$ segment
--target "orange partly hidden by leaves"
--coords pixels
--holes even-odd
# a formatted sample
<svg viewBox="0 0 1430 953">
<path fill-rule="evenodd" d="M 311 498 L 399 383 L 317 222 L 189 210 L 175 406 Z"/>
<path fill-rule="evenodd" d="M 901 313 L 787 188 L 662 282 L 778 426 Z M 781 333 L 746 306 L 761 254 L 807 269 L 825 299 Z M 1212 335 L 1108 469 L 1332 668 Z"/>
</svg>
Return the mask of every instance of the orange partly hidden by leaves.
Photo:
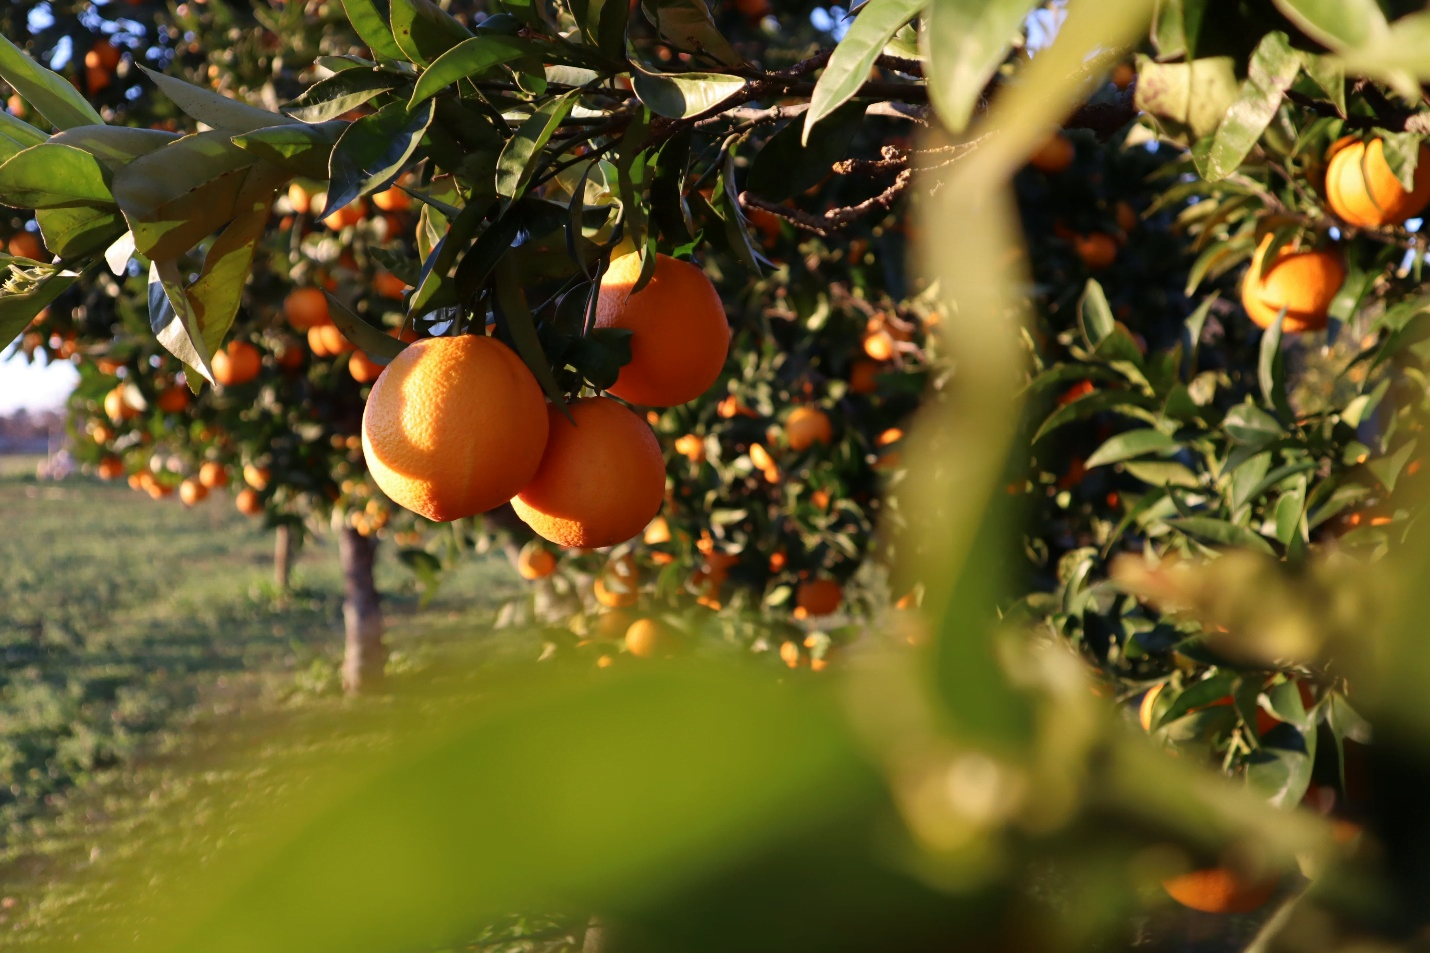
<svg viewBox="0 0 1430 953">
<path fill-rule="evenodd" d="M 524 547 L 519 554 L 517 569 L 522 578 L 528 580 L 536 580 L 549 576 L 556 570 L 556 557 L 548 550 L 536 543 L 531 543 Z"/>
<path fill-rule="evenodd" d="M 299 287 L 292 290 L 285 299 L 283 305 L 285 317 L 296 330 L 305 331 L 311 328 L 330 323 L 329 309 L 325 295 L 320 289 L 313 287 Z"/>
<path fill-rule="evenodd" d="M 1089 269 L 1098 270 L 1108 267 L 1115 262 L 1118 252 L 1117 242 L 1111 237 L 1101 232 L 1095 232 L 1085 235 L 1076 235 L 1071 239 L 1075 251 Z"/>
<path fill-rule="evenodd" d="M 116 456 L 110 455 L 103 458 L 97 466 L 97 474 L 100 479 L 108 481 L 117 479 L 124 475 L 124 466 L 122 460 Z"/>
<path fill-rule="evenodd" d="M 430 519 L 443 522 L 474 515 L 505 503 L 534 479 L 547 445 L 548 414 L 541 388 L 517 355 L 496 339 L 476 334 L 416 341 L 395 357 L 370 391 L 363 418 L 362 435 L 367 467 L 381 489 L 395 502 Z M 576 473 L 592 473 L 578 464 Z"/>
<path fill-rule="evenodd" d="M 257 348 L 248 342 L 234 340 L 213 355 L 212 368 L 215 382 L 221 385 L 230 386 L 245 384 L 257 377 L 261 368 L 261 355 Z"/>
<path fill-rule="evenodd" d="M 358 199 L 324 217 L 322 223 L 332 231 L 340 231 L 345 227 L 356 224 L 362 221 L 366 214 L 366 206 L 364 200 Z"/>
<path fill-rule="evenodd" d="M 1274 238 L 1269 233 L 1261 242 L 1243 279 L 1241 296 L 1243 305 L 1252 321 L 1262 328 L 1270 328 L 1282 308 L 1287 309 L 1282 331 L 1289 333 L 1320 330 L 1326 327 L 1328 309 L 1346 277 L 1346 267 L 1341 254 L 1330 251 L 1298 251 L 1282 246 L 1265 275 L 1261 274 L 1263 260 Z"/>
<path fill-rule="evenodd" d="M 832 425 L 827 415 L 821 409 L 810 407 L 798 407 L 790 415 L 785 424 L 786 439 L 790 448 L 796 451 L 802 451 L 816 443 L 829 444 L 832 439 Z"/>
<path fill-rule="evenodd" d="M 1384 140 L 1377 138 L 1367 143 L 1357 141 L 1336 143 L 1327 169 L 1325 188 L 1328 205 L 1334 213 L 1349 224 L 1364 227 L 1398 225 L 1420 213 L 1430 202 L 1430 147 L 1420 145 L 1412 189 L 1406 190 L 1392 170 L 1384 155 Z"/>
<path fill-rule="evenodd" d="M 395 300 L 401 299 L 404 293 L 410 286 L 395 274 L 385 271 L 380 271 L 373 277 L 373 287 L 375 292 L 383 297 Z"/>
<path fill-rule="evenodd" d="M 33 233 L 26 231 L 21 231 L 14 234 L 8 242 L 8 251 L 13 256 L 39 261 L 44 259 L 43 247 L 38 237 Z"/>
<path fill-rule="evenodd" d="M 712 283 L 696 265 L 659 254 L 651 279 L 639 292 L 631 293 L 641 269 L 639 254 L 631 253 L 614 257 L 603 277 L 596 312 L 595 327 L 631 330 L 631 361 L 620 369 L 617 381 L 608 391 L 616 397 L 640 405 L 664 407 L 685 403 L 705 393 L 718 379 L 728 352 L 731 332 L 720 298 Z"/>
<path fill-rule="evenodd" d="M 1162 883 L 1165 890 L 1174 900 L 1191 909 L 1209 913 L 1246 913 L 1257 909 L 1269 901 L 1276 891 L 1278 885 L 1276 881 L 1248 882 L 1225 868 L 1213 867 L 1166 879 Z"/>
<path fill-rule="evenodd" d="M 646 422 L 619 403 L 603 396 L 578 400 L 566 405 L 574 423 L 553 406 L 549 410 L 549 440 L 534 477 L 511 502 L 517 514 L 542 537 L 567 547 L 597 548 L 622 542 L 639 534 L 660 509 L 665 489 L 665 467 L 659 444 Z"/>
</svg>

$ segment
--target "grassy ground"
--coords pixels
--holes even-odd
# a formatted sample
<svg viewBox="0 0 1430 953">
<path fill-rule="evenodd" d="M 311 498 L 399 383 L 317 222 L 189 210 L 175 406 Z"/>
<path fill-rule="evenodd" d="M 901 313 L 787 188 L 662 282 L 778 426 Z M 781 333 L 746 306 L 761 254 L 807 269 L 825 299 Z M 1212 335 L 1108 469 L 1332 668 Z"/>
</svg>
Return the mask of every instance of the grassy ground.
<svg viewBox="0 0 1430 953">
<path fill-rule="evenodd" d="M 182 802 L 194 808 L 206 786 L 245 775 L 260 789 L 268 760 L 292 755 L 296 741 L 272 751 L 259 742 L 277 727 L 344 706 L 336 687 L 341 645 L 340 578 L 332 540 L 310 541 L 296 563 L 294 595 L 279 601 L 271 585 L 273 534 L 235 512 L 223 494 L 190 511 L 172 501 L 154 502 L 121 486 L 76 479 L 57 484 L 34 482 L 32 460 L 0 457 L 0 507 L 8 523 L 0 539 L 0 811 L 4 834 L 0 844 L 0 945 L 26 946 L 64 928 L 70 912 L 103 904 L 107 852 L 121 854 L 137 845 Z M 487 630 L 494 611 L 520 584 L 503 558 L 475 561 L 450 574 L 433 603 L 419 611 L 411 574 L 382 550 L 377 583 L 385 595 L 394 670 L 420 668 L 445 650 Z M 535 655 L 540 646 L 506 635 L 506 651 Z"/>
</svg>

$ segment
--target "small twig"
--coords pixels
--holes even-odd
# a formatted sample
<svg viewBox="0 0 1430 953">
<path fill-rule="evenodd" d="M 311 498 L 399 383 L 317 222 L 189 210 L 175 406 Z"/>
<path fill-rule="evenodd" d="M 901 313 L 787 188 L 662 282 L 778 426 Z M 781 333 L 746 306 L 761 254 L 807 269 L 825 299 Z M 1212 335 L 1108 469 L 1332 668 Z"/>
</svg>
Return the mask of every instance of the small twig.
<svg viewBox="0 0 1430 953">
<path fill-rule="evenodd" d="M 858 204 L 829 210 L 819 215 L 764 200 L 747 192 L 741 192 L 738 197 L 741 207 L 747 209 L 759 209 L 774 215 L 806 231 L 827 238 L 865 216 L 874 212 L 887 212 L 912 181 L 913 170 L 904 169 L 891 186 L 880 193 Z"/>
</svg>

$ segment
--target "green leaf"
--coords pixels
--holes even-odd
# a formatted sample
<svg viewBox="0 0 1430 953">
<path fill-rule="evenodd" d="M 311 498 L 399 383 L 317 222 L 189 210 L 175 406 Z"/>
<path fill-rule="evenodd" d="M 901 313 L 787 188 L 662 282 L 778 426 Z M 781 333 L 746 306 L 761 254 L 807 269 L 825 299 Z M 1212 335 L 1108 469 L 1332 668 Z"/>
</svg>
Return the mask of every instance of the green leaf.
<svg viewBox="0 0 1430 953">
<path fill-rule="evenodd" d="M 34 209 L 113 205 L 115 200 L 110 188 L 111 175 L 108 169 L 89 153 L 74 146 L 43 143 L 17 153 L 0 165 L 0 203 L 14 207 Z"/>
<path fill-rule="evenodd" d="M 83 126 L 57 133 L 48 140 L 50 144 L 71 146 L 89 153 L 113 173 L 140 156 L 148 154 L 182 138 L 180 134 L 159 130 L 118 126 Z"/>
<path fill-rule="evenodd" d="M 1415 454 L 1417 440 L 1410 440 L 1392 454 L 1370 460 L 1366 465 L 1367 470 L 1383 485 L 1388 493 L 1394 492 L 1396 485 L 1406 466 Z"/>
<path fill-rule="evenodd" d="M 1236 171 L 1273 118 L 1283 99 L 1284 94 L 1299 73 L 1301 64 L 1299 55 L 1289 44 L 1287 36 L 1280 32 L 1272 32 L 1264 36 L 1253 53 L 1248 68 L 1248 75 L 1235 102 L 1231 105 L 1218 127 L 1204 166 L 1204 177 L 1210 181 L 1217 181 Z"/>
<path fill-rule="evenodd" d="M 142 71 L 159 87 L 161 92 L 190 117 L 230 135 L 247 132 L 260 128 L 297 121 L 286 116 L 248 105 L 187 82 L 141 66 Z"/>
<path fill-rule="evenodd" d="M 1130 390 L 1101 389 L 1056 409 L 1045 420 L 1032 439 L 1034 443 L 1058 428 L 1072 422 L 1086 418 L 1098 413 L 1109 411 L 1155 424 L 1156 418 L 1147 408 L 1148 399 Z"/>
<path fill-rule="evenodd" d="M 498 326 L 541 386 L 550 400 L 569 417 L 565 397 L 551 369 L 550 364 L 542 348 L 518 273 L 510 259 L 504 259 L 496 265 L 494 286 Z"/>
<path fill-rule="evenodd" d="M 72 259 L 90 256 L 105 249 L 127 231 L 127 225 L 116 207 L 43 208 L 36 213 L 36 220 L 44 240 L 45 247 L 62 258 Z"/>
<path fill-rule="evenodd" d="M 648 14 L 654 6 L 653 17 L 658 34 L 677 49 L 691 53 L 702 53 L 725 66 L 733 67 L 741 65 L 744 61 L 716 26 L 704 0 L 644 0 Z"/>
<path fill-rule="evenodd" d="M 1187 535 L 1209 545 L 1244 548 L 1271 555 L 1275 552 L 1266 539 L 1251 530 L 1224 520 L 1208 517 L 1193 516 L 1168 519 L 1167 523 Z"/>
<path fill-rule="evenodd" d="M 716 181 L 712 205 L 713 211 L 724 223 L 727 242 L 740 261 L 757 274 L 761 274 L 761 265 L 765 260 L 751 240 L 748 224 L 739 204 L 736 189 L 734 143 L 727 141 L 722 170 Z"/>
<path fill-rule="evenodd" d="M 1378 23 L 1374 33 L 1353 47 L 1342 49 L 1338 60 L 1348 72 L 1382 79 L 1402 93 L 1414 93 L 1417 100 L 1419 92 L 1414 83 L 1404 82 L 1409 77 L 1422 79 L 1430 76 L 1430 27 L 1430 15 L 1422 11 L 1399 18 L 1390 25 L 1388 30 L 1381 30 Z M 1360 3 L 1368 3 L 1374 0 L 1359 0 Z"/>
<path fill-rule="evenodd" d="M 1228 412 L 1222 424 L 1232 441 L 1250 447 L 1258 447 L 1279 439 L 1285 434 L 1279 421 L 1274 417 L 1249 403 L 1238 404 Z"/>
<path fill-rule="evenodd" d="M 486 283 L 497 263 L 512 247 L 536 203 L 530 200 L 516 202 L 482 232 L 458 264 L 453 278 L 459 300 L 465 303 L 471 302 Z"/>
<path fill-rule="evenodd" d="M 1346 113 L 1345 71 L 1342 65 L 1333 58 L 1302 51 L 1301 56 L 1303 69 L 1308 77 L 1317 84 L 1342 115 Z"/>
<path fill-rule="evenodd" d="M 1124 470 L 1138 480 L 1150 486 L 1158 487 L 1173 486 L 1191 488 L 1198 488 L 1202 484 L 1195 473 L 1184 465 L 1173 461 L 1128 461 L 1123 464 Z"/>
<path fill-rule="evenodd" d="M 1159 63 L 1139 55 L 1134 100 L 1135 107 L 1156 117 L 1171 136 L 1183 138 L 1184 145 L 1213 134 L 1239 93 L 1232 57 L 1216 57 L 1197 59 L 1187 63 Z"/>
<path fill-rule="evenodd" d="M 6 37 L 0 35 L 0 76 L 30 105 L 59 130 L 88 125 L 105 125 L 103 118 L 75 88 L 62 77 L 38 64 Z"/>
<path fill-rule="evenodd" d="M 1079 324 L 1089 348 L 1096 349 L 1103 340 L 1113 333 L 1116 322 L 1101 286 L 1096 280 L 1089 279 L 1078 302 L 1078 314 Z"/>
<path fill-rule="evenodd" d="M 1388 33 L 1387 22 L 1376 0 L 1272 0 L 1278 10 L 1299 29 L 1318 42 L 1333 50 L 1362 46 L 1375 39 L 1383 37 Z"/>
<path fill-rule="evenodd" d="M 235 217 L 239 193 L 256 158 L 233 144 L 224 132 L 212 131 L 184 137 L 138 158 L 115 172 L 113 186 L 114 200 L 119 205 L 135 236 L 136 249 L 148 258 L 166 261 L 175 260 Z"/>
<path fill-rule="evenodd" d="M 206 343 L 202 328 L 184 289 L 182 275 L 176 260 L 153 260 L 151 264 L 148 293 L 151 328 L 161 344 L 190 369 L 197 371 L 209 383 L 214 383 L 211 362 L 211 352 Z M 191 387 L 198 382 L 190 380 Z"/>
<path fill-rule="evenodd" d="M 362 319 L 333 295 L 325 291 L 330 315 L 334 323 L 348 340 L 367 355 L 375 363 L 385 366 L 407 347 L 407 343 Z"/>
<path fill-rule="evenodd" d="M 1315 730 L 1300 731 L 1293 725 L 1284 723 L 1275 726 L 1262 738 L 1260 748 L 1248 757 L 1246 773 L 1248 787 L 1274 806 L 1289 809 L 1300 803 L 1304 797 L 1311 781 L 1315 750 L 1316 734 Z"/>
<path fill-rule="evenodd" d="M 289 178 L 285 172 L 271 167 L 259 167 L 251 171 L 235 203 L 235 216 L 208 249 L 198 277 L 186 292 L 195 319 L 203 334 L 205 347 L 210 354 L 217 351 L 237 314 L 258 245 L 266 231 L 276 188 Z"/>
<path fill-rule="evenodd" d="M 49 137 L 43 132 L 4 110 L 0 110 L 0 163 L 23 149 L 46 142 Z"/>
<path fill-rule="evenodd" d="M 939 118 L 951 132 L 960 133 L 966 128 L 989 81 L 1007 56 L 1011 45 L 1029 11 L 1040 4 L 1042 0 L 940 0 L 929 6 L 926 25 L 928 92 Z"/>
<path fill-rule="evenodd" d="M 363 195 L 382 187 L 395 178 L 419 145 L 434 116 L 433 102 L 427 101 L 410 113 L 402 102 L 391 103 L 377 112 L 354 121 L 341 135 L 332 150 L 329 166 L 330 183 L 325 208 L 320 217 L 330 214 Z"/>
<path fill-rule="evenodd" d="M 1392 133 L 1386 132 L 1381 135 L 1384 159 L 1396 176 L 1401 185 L 1408 191 L 1414 191 L 1415 173 L 1418 162 L 1421 143 L 1421 137 L 1413 133 Z"/>
<path fill-rule="evenodd" d="M 316 83 L 282 108 L 286 114 L 305 123 L 319 123 L 336 119 L 345 113 L 404 82 L 404 78 L 398 74 L 384 70 L 354 68 L 344 71 Z"/>
<path fill-rule="evenodd" d="M 670 74 L 650 72 L 632 64 L 631 78 L 634 90 L 642 103 L 659 115 L 671 118 L 688 118 L 706 113 L 744 88 L 746 81 L 738 76 L 713 73 L 692 73 Z"/>
<path fill-rule="evenodd" d="M 328 177 L 334 144 L 349 127 L 348 123 L 341 121 L 332 121 L 316 125 L 296 124 L 273 126 L 233 137 L 231 141 L 237 146 L 274 165 L 285 169 L 292 175 L 305 178 L 324 179 Z"/>
<path fill-rule="evenodd" d="M 1118 434 L 1105 441 L 1086 461 L 1085 465 L 1087 469 L 1119 462 L 1154 453 L 1163 453 L 1181 448 L 1180 444 L 1173 438 L 1160 431 L 1152 429 L 1137 429 Z"/>
<path fill-rule="evenodd" d="M 341 0 L 349 21 L 363 43 L 367 45 L 375 57 L 386 60 L 405 60 L 403 52 L 396 42 L 386 16 L 373 0 Z"/>
<path fill-rule="evenodd" d="M 1309 529 L 1305 521 L 1306 507 L 1306 479 L 1302 476 L 1294 488 L 1282 494 L 1277 503 L 1274 514 L 1277 540 L 1289 547 L 1298 539 L 1303 543 L 1308 540 Z"/>
<path fill-rule="evenodd" d="M 1284 354 L 1281 347 L 1284 312 L 1264 331 L 1260 346 L 1258 364 L 1258 380 L 1263 398 L 1276 412 L 1280 420 L 1289 421 L 1295 418 L 1287 398 Z"/>
<path fill-rule="evenodd" d="M 930 5 L 928 0 L 870 0 L 859 8 L 858 14 L 845 36 L 841 39 L 815 86 L 803 126 L 802 142 L 807 142 L 814 127 L 855 95 L 865 82 L 875 61 L 897 31 Z"/>
<path fill-rule="evenodd" d="M 1151 32 L 1160 60 L 1194 59 L 1197 53 L 1202 25 L 1204 21 L 1208 0 L 1157 0 Z"/>
<path fill-rule="evenodd" d="M 78 280 L 80 276 L 79 272 L 55 270 L 35 284 L 20 292 L 0 292 L 0 351 L 4 349 L 18 337 L 38 314 Z"/>
<path fill-rule="evenodd" d="M 431 0 L 391 0 L 391 29 L 397 45 L 410 61 L 419 66 L 427 66 L 448 50 L 471 36 L 470 32 L 454 18 Z"/>
<path fill-rule="evenodd" d="M 1189 685 L 1170 702 L 1153 724 L 1154 731 L 1179 719 L 1198 709 L 1220 702 L 1233 692 L 1237 677 L 1233 672 L 1217 672 Z"/>
<path fill-rule="evenodd" d="M 522 195 L 542 156 L 542 151 L 577 101 L 577 91 L 573 90 L 545 102 L 522 124 L 507 142 L 498 159 L 495 176 L 496 193 L 508 206 Z"/>
<path fill-rule="evenodd" d="M 470 37 L 440 55 L 419 77 L 408 104 L 408 109 L 414 109 L 422 102 L 461 79 L 480 75 L 512 61 L 539 53 L 542 46 L 527 39 L 490 34 Z"/>
<path fill-rule="evenodd" d="M 616 328 L 594 329 L 588 334 L 572 339 L 563 359 L 574 368 L 597 390 L 606 390 L 616 382 L 620 369 L 631 361 L 631 330 Z"/>
<path fill-rule="evenodd" d="M 789 122 L 767 141 L 754 160 L 745 186 L 748 191 L 769 201 L 779 202 L 797 195 L 820 183 L 829 172 L 832 165 L 843 158 L 852 140 L 864 126 L 865 105 L 860 103 L 847 103 L 833 113 L 804 141 L 802 126 L 796 121 Z"/>
</svg>

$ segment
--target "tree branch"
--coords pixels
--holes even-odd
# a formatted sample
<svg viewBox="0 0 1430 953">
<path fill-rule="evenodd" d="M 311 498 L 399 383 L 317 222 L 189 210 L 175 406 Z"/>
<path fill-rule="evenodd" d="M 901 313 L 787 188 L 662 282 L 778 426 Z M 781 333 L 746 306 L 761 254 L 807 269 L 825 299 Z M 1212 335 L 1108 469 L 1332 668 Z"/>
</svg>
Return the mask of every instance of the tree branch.
<svg viewBox="0 0 1430 953">
<path fill-rule="evenodd" d="M 904 169 L 898 176 L 893 184 L 877 195 L 855 205 L 831 209 L 819 215 L 764 200 L 747 192 L 741 192 L 737 198 L 743 209 L 758 209 L 774 215 L 804 230 L 826 238 L 830 237 L 866 215 L 876 212 L 886 212 L 909 186 L 912 180 L 912 169 Z"/>
</svg>

